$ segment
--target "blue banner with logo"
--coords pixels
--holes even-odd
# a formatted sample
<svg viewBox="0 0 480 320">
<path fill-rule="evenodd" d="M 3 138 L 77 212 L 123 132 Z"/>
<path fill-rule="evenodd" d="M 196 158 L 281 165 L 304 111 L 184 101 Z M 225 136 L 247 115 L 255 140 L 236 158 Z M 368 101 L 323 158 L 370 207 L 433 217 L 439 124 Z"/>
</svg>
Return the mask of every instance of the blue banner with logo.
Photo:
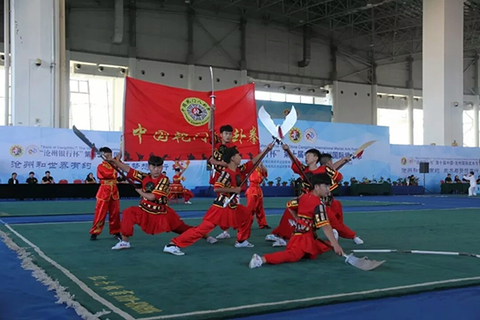
<svg viewBox="0 0 480 320">
<path fill-rule="evenodd" d="M 294 127 L 288 134 L 283 141 L 289 145 L 294 155 L 304 164 L 305 152 L 312 148 L 317 149 L 321 152 L 331 154 L 334 162 L 354 152 L 363 144 L 369 141 L 376 140 L 373 144 L 366 149 L 361 157 L 344 166 L 341 170 L 345 182 L 353 178 L 360 180 L 364 178 L 379 180 L 381 178 L 387 179 L 390 175 L 389 142 L 389 128 L 378 126 L 323 122 L 298 120 Z M 272 152 L 265 157 L 264 163 L 270 173 L 268 179 L 276 185 L 278 181 L 288 183 L 293 179 L 299 178 L 291 171 L 291 162 L 281 146 L 275 146 Z M 259 122 L 259 131 L 262 150 L 272 141 L 271 136 L 263 125 Z M 274 119 L 275 124 L 281 125 L 283 119 Z"/>
<path fill-rule="evenodd" d="M 454 147 L 389 145 L 388 127 L 298 120 L 294 128 L 284 137 L 284 142 L 288 144 L 295 155 L 303 162 L 308 149 L 313 148 L 329 153 L 337 160 L 351 153 L 367 141 L 377 140 L 366 149 L 360 159 L 353 160 L 341 170 L 345 181 L 355 178 L 357 180 L 377 180 L 389 178 L 393 181 L 413 175 L 420 178 L 420 185 L 423 185 L 423 174 L 419 173 L 419 162 L 429 162 L 430 172 L 425 175 L 426 188 L 432 192 L 440 192 L 440 183 L 449 172 L 453 178 L 457 175 L 461 178 L 465 174 L 473 170 L 478 177 L 480 166 L 480 149 Z M 19 182 L 24 183 L 32 170 L 39 181 L 49 170 L 55 181 L 66 180 L 71 184 L 76 180 L 84 180 L 91 171 L 96 176 L 96 166 L 102 161 L 98 158 L 90 159 L 90 149 L 68 129 L 62 129 L 31 127 L 4 127 L 0 128 L 0 183 L 6 183 L 13 172 L 17 173 Z M 174 166 L 189 166 L 184 174 L 184 185 L 192 190 L 197 186 L 207 186 L 210 172 L 205 169 L 205 161 L 177 162 L 167 161 L 164 166 L 165 173 L 171 178 L 174 174 Z M 265 157 L 264 162 L 269 171 L 268 181 L 289 183 L 291 178 L 297 178 L 290 169 L 291 163 L 281 147 L 276 145 L 272 152 Z M 84 131 L 84 134 L 98 147 L 109 146 L 116 154 L 120 150 L 121 132 Z M 259 131 L 262 150 L 273 139 L 260 122 Z M 136 169 L 148 172 L 147 162 L 131 162 L 131 166 Z M 284 119 L 274 119 L 276 124 L 281 124 Z M 159 150 L 157 154 L 162 154 L 163 150 Z"/>
<path fill-rule="evenodd" d="M 469 148 L 442 146 L 429 146 L 391 145 L 390 151 L 391 153 L 391 180 L 403 179 L 411 175 L 419 178 L 419 185 L 424 185 L 423 180 L 425 177 L 425 186 L 431 193 L 440 193 L 440 182 L 447 177 L 447 174 L 451 174 L 452 181 L 457 175 L 461 181 L 464 174 L 465 176 L 472 170 L 478 178 L 479 174 L 480 158 L 480 148 Z M 429 173 L 424 174 L 420 172 L 420 162 L 429 162 Z"/>
</svg>

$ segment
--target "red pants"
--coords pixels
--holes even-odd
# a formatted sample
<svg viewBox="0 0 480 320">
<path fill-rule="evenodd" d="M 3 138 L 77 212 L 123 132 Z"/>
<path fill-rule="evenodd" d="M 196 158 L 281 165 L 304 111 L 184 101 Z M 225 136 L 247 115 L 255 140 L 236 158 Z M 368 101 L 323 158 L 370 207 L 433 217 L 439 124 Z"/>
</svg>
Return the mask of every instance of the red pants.
<svg viewBox="0 0 480 320">
<path fill-rule="evenodd" d="M 110 197 L 108 200 L 97 199 L 95 210 L 93 225 L 89 233 L 98 235 L 102 232 L 104 225 L 106 219 L 107 211 L 109 212 L 109 233 L 113 235 L 120 232 L 120 208 L 119 201 L 117 198 L 116 200 Z"/>
<path fill-rule="evenodd" d="M 178 247 L 183 248 L 191 245 L 200 239 L 206 236 L 218 225 L 223 224 L 220 226 L 226 230 L 230 227 L 238 228 L 237 237 L 237 242 L 242 242 L 248 239 L 251 233 L 251 223 L 249 223 L 252 219 L 251 215 L 247 208 L 239 204 L 236 209 L 224 208 L 220 208 L 216 206 L 212 206 L 207 212 L 201 224 L 188 230 L 172 240 L 173 243 Z M 229 226 L 224 224 L 230 224 Z"/>
<path fill-rule="evenodd" d="M 304 257 L 308 257 L 311 259 L 315 259 L 317 255 L 321 254 L 330 250 L 332 250 L 329 247 L 319 241 L 315 240 L 313 234 L 309 233 L 310 234 L 297 235 L 293 236 L 287 245 L 285 251 L 276 252 L 271 254 L 265 254 L 264 257 L 268 264 L 279 264 L 289 262 L 294 262 L 298 261 Z"/>
<path fill-rule="evenodd" d="M 257 221 L 258 225 L 260 228 L 268 226 L 266 219 L 265 210 L 264 211 L 263 201 L 263 197 L 256 195 L 247 195 L 247 206 L 248 210 L 253 214 L 251 215 L 255 214 Z M 252 224 L 253 222 L 253 215 L 252 217 Z"/>
<path fill-rule="evenodd" d="M 282 216 L 279 224 L 277 228 L 275 228 L 272 232 L 272 234 L 277 236 L 286 240 L 288 240 L 291 238 L 294 231 L 295 230 L 296 220 L 292 215 L 289 210 L 294 210 L 293 208 L 289 208 L 287 207 L 284 212 Z"/>
<path fill-rule="evenodd" d="M 185 202 L 189 201 L 190 199 L 194 197 L 194 194 L 189 190 L 184 188 L 183 191 L 183 197 Z"/>
<path fill-rule="evenodd" d="M 333 199 L 330 205 L 326 207 L 327 211 L 327 215 L 330 222 L 331 228 L 337 230 L 340 237 L 348 239 L 352 239 L 356 236 L 355 232 L 346 226 L 343 221 L 343 208 L 341 202 L 337 200 Z"/>
<path fill-rule="evenodd" d="M 192 227 L 183 222 L 175 211 L 169 207 L 167 207 L 167 212 L 162 214 L 152 214 L 145 211 L 138 207 L 129 207 L 123 211 L 121 226 L 121 234 L 127 237 L 131 237 L 134 232 L 134 225 L 139 225 L 144 232 L 152 235 L 164 232 L 173 232 L 179 234 L 181 234 Z"/>
</svg>

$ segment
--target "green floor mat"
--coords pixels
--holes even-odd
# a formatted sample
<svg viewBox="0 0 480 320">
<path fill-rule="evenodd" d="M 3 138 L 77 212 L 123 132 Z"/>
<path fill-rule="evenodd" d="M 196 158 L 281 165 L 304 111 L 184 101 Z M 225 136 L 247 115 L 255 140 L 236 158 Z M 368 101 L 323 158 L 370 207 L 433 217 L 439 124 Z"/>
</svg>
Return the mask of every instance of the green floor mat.
<svg viewBox="0 0 480 320">
<path fill-rule="evenodd" d="M 0 202 L 0 216 L 25 216 L 48 215 L 64 215 L 87 214 L 93 214 L 95 209 L 95 199 L 90 200 L 58 201 L 16 201 Z M 181 202 L 178 203 L 174 202 L 170 205 L 177 211 L 207 211 L 212 203 L 213 199 L 209 198 L 194 198 L 191 205 L 186 205 Z M 382 201 L 373 201 L 351 200 L 347 198 L 339 198 L 344 207 L 371 206 L 387 206 L 405 204 L 405 203 Z M 284 209 L 287 201 L 291 199 L 286 197 L 269 197 L 264 199 L 264 207 L 270 209 Z M 138 205 L 138 199 L 122 199 L 120 205 L 122 210 L 130 206 L 134 206 Z M 241 198 L 241 203 L 246 204 L 246 198 Z"/>
<path fill-rule="evenodd" d="M 337 302 L 342 302 L 418 292 L 480 283 L 480 261 L 471 257 L 410 255 L 406 254 L 368 254 L 371 259 L 387 259 L 387 263 L 374 271 L 364 272 L 344 263 L 344 259 L 329 252 L 315 259 L 273 266 L 268 265 L 252 270 L 247 267 L 253 253 L 263 254 L 283 250 L 282 248 L 273 248 L 264 238 L 267 232 L 254 226 L 250 240 L 256 248 L 234 248 L 234 238 L 211 245 L 202 240 L 185 249 L 186 256 L 175 256 L 162 253 L 162 248 L 174 235 L 169 233 L 153 236 L 146 235 L 137 228 L 129 250 L 117 251 L 109 250 L 117 242 L 105 233 L 95 242 L 89 241 L 90 222 L 82 223 L 64 223 L 13 225 L 13 229 L 37 246 L 50 258 L 69 271 L 96 294 L 107 302 L 107 306 L 95 300 L 49 262 L 42 258 L 8 229 L 9 236 L 35 256 L 38 265 L 75 295 L 75 299 L 93 313 L 103 310 L 112 310 L 101 319 L 124 319 L 125 315 L 117 314 L 124 312 L 136 319 L 160 319 L 164 317 L 180 319 L 224 319 L 228 317 L 278 311 Z M 477 220 L 478 210 L 452 210 L 442 211 L 360 212 L 346 216 L 346 222 L 366 242 L 362 247 L 355 246 L 351 240 L 341 239 L 340 243 L 346 252 L 354 248 L 375 249 L 387 248 L 473 252 L 480 252 L 480 244 L 476 236 L 478 227 L 472 221 Z M 200 219 L 186 219 L 187 223 L 197 225 Z M 274 226 L 280 217 L 268 217 Z M 215 230 L 211 235 L 216 235 L 220 230 Z"/>
</svg>

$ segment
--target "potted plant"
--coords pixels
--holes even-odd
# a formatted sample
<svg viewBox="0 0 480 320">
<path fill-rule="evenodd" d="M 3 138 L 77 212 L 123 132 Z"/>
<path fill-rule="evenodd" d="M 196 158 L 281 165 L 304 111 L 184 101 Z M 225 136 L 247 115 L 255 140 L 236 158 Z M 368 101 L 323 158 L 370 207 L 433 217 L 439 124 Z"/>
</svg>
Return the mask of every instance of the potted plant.
<svg viewBox="0 0 480 320">
<path fill-rule="evenodd" d="M 287 186 L 288 182 L 284 181 L 282 182 L 282 186 L 285 186 L 283 187 Z"/>
<path fill-rule="evenodd" d="M 281 182 L 281 177 L 277 177 L 276 179 L 275 177 L 276 183 L 277 181 L 276 186 L 280 186 Z"/>
<path fill-rule="evenodd" d="M 267 182 L 268 186 L 273 186 L 274 181 L 273 183 L 273 181 L 269 181 Z"/>
<path fill-rule="evenodd" d="M 295 184 L 295 179 L 294 178 L 291 178 L 289 179 L 290 185 L 291 186 L 293 187 Z"/>
<path fill-rule="evenodd" d="M 390 184 L 392 184 L 392 182 L 390 178 L 387 178 L 385 183 Z"/>
<path fill-rule="evenodd" d="M 347 181 L 343 182 L 343 185 L 346 187 L 350 186 L 349 185 L 349 183 L 350 182 Z"/>
<path fill-rule="evenodd" d="M 350 182 L 353 186 L 353 184 L 357 184 L 358 182 L 355 177 L 352 177 L 350 180 Z"/>
</svg>

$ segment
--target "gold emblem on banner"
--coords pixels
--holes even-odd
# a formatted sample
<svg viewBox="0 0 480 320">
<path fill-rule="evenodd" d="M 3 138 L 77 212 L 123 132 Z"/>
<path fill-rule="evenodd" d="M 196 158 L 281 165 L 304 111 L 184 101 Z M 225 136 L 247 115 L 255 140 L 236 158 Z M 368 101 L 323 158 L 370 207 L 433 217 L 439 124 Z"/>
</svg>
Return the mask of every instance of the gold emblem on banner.
<svg viewBox="0 0 480 320">
<path fill-rule="evenodd" d="M 302 135 L 301 131 L 297 128 L 295 127 L 291 129 L 288 134 L 289 135 L 289 139 L 294 143 L 297 143 L 301 141 Z"/>
<path fill-rule="evenodd" d="M 201 126 L 207 124 L 210 119 L 211 109 L 209 105 L 204 101 L 198 98 L 190 97 L 192 98 L 187 98 L 183 100 L 180 106 L 180 109 L 185 119 L 190 125 L 197 126 Z"/>
<path fill-rule="evenodd" d="M 18 145 L 12 145 L 10 149 L 10 154 L 14 157 L 21 157 L 23 155 L 24 151 L 22 146 Z"/>
</svg>

